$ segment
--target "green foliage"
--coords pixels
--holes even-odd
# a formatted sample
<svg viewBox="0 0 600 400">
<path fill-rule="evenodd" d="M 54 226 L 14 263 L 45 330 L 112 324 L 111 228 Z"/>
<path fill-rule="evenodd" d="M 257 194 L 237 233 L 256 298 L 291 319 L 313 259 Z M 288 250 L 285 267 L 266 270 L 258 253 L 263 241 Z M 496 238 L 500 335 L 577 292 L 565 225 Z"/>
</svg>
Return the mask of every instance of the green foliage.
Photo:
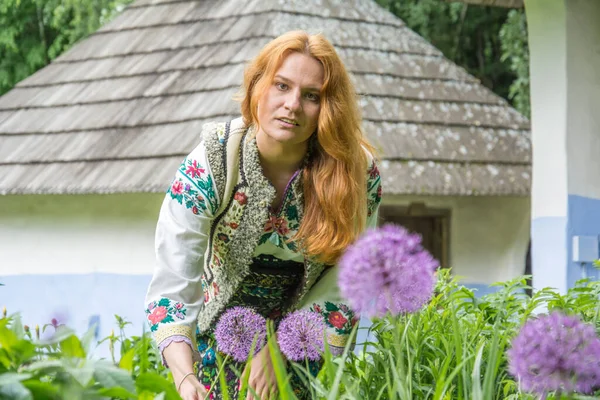
<svg viewBox="0 0 600 400">
<path fill-rule="evenodd" d="M 371 328 L 375 338 L 373 342 L 358 345 L 363 351 L 358 355 L 348 352 L 345 357 L 333 359 L 326 350 L 324 367 L 317 379 L 305 374 L 315 393 L 312 398 L 325 399 L 373 399 L 494 400 L 517 399 L 534 400 L 533 396 L 520 392 L 517 381 L 507 373 L 506 351 L 523 323 L 534 314 L 557 309 L 581 316 L 583 320 L 600 328 L 598 321 L 600 282 L 582 280 L 563 297 L 551 289 L 540 290 L 531 297 L 525 294 L 527 277 L 497 284 L 498 292 L 477 299 L 472 290 L 462 287 L 450 276 L 449 271 L 441 271 L 435 296 L 427 307 L 415 314 L 378 319 Z M 572 399 L 593 398 L 579 396 Z"/>
<path fill-rule="evenodd" d="M 122 9 L 134 0 L 1 0 L 0 5 L 0 72 L 0 96 L 8 91 L 18 82 L 34 73 L 67 50 L 74 44 L 97 30 L 100 26 L 109 21 L 122 11 Z"/>
<path fill-rule="evenodd" d="M 37 332 L 34 338 L 28 327 L 22 325 L 19 316 L 5 316 L 0 321 L 0 398 L 20 400 L 37 399 L 104 399 L 108 398 L 129 399 L 145 398 L 152 399 L 162 393 L 164 399 L 179 399 L 170 376 L 161 364 L 157 349 L 148 336 L 124 338 L 122 327 L 127 323 L 119 319 L 121 328 L 119 337 L 112 335 L 108 338 L 112 344 L 121 343 L 121 353 L 119 365 L 107 360 L 88 358 L 93 333 L 92 329 L 80 339 L 69 328 L 62 326 L 49 326 L 53 331 L 49 339 L 41 340 Z"/>
<path fill-rule="evenodd" d="M 431 302 L 418 313 L 379 319 L 369 328 L 375 339 L 371 342 L 358 344 L 360 351 L 357 355 L 348 344 L 342 357 L 334 357 L 326 346 L 322 369 L 315 378 L 301 362 L 291 364 L 308 386 L 313 399 L 436 400 L 534 400 L 533 396 L 520 392 L 518 384 L 507 372 L 506 350 L 524 322 L 535 314 L 557 309 L 569 314 L 576 314 L 600 330 L 599 281 L 581 280 L 563 296 L 550 289 L 540 290 L 531 297 L 525 295 L 527 276 L 497 284 L 498 292 L 477 298 L 473 291 L 459 285 L 447 269 L 439 272 L 435 295 Z M 179 399 L 171 376 L 161 364 L 157 348 L 146 332 L 140 336 L 126 337 L 123 330 L 129 323 L 116 316 L 119 332 L 104 339 L 113 353 L 118 348 L 118 358 L 113 355 L 111 361 L 90 359 L 91 331 L 79 338 L 64 326 L 55 327 L 51 339 L 44 341 L 22 324 L 18 316 L 4 316 L 0 321 L 0 399 L 97 399 L 104 398 L 127 399 Z M 285 362 L 276 345 L 274 328 L 268 325 L 268 344 L 275 369 L 280 399 L 295 400 Z M 224 372 L 229 359 L 217 354 L 219 372 L 213 385 L 225 385 Z M 250 371 L 246 370 L 239 399 L 245 399 Z M 600 391 L 593 397 L 570 397 L 579 400 L 598 398 Z M 240 376 L 243 371 L 233 370 Z M 355 327 L 352 337 L 358 332 Z"/>
<path fill-rule="evenodd" d="M 508 15 L 508 19 L 503 25 L 500 31 L 500 36 L 502 47 L 502 61 L 509 61 L 511 70 L 515 73 L 516 77 L 509 89 L 509 98 L 513 101 L 515 108 L 525 115 L 529 117 L 531 112 L 530 101 L 529 57 L 529 51 L 527 37 L 527 26 L 525 13 L 521 10 L 511 10 Z"/>
<path fill-rule="evenodd" d="M 513 106 L 526 116 L 530 116 L 529 95 L 529 60 L 527 42 L 527 32 L 525 14 L 523 10 L 508 10 L 503 8 L 475 6 L 459 2 L 450 3 L 442 0 L 375 0 L 381 5 L 403 20 L 407 26 L 422 36 L 443 52 L 446 57 L 464 68 L 497 94 L 512 101 Z"/>
</svg>

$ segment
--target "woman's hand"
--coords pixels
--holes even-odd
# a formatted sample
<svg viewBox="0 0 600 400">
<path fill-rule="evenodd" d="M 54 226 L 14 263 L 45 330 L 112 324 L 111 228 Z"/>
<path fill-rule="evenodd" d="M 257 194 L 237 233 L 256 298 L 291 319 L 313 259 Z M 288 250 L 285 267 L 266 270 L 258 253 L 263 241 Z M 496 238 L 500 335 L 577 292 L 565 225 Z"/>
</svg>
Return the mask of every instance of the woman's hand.
<svg viewBox="0 0 600 400">
<path fill-rule="evenodd" d="M 253 358 L 251 362 L 251 367 L 249 379 L 249 386 L 246 398 L 246 400 L 256 400 L 252 391 L 252 388 L 261 400 L 274 399 L 277 393 L 277 384 L 273 365 L 268 345 L 265 345 Z M 246 373 L 247 366 L 242 375 L 243 377 Z"/>
<path fill-rule="evenodd" d="M 177 390 L 183 400 L 205 400 L 207 392 L 193 372 L 192 351 L 191 346 L 184 342 L 171 342 L 163 351 L 163 355 L 170 369 L 173 376 L 173 380 Z"/>
<path fill-rule="evenodd" d="M 207 392 L 203 386 L 198 380 L 195 375 L 190 375 L 184 379 L 180 386 L 179 390 L 179 394 L 183 400 L 203 400 L 206 398 Z"/>
</svg>

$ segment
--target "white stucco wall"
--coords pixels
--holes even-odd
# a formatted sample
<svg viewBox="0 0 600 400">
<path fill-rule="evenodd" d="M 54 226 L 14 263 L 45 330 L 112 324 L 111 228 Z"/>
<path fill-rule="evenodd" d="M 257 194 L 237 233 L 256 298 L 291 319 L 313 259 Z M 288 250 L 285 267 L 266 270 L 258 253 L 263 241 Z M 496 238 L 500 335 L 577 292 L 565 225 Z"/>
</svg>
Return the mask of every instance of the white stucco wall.
<svg viewBox="0 0 600 400">
<path fill-rule="evenodd" d="M 81 334 L 96 323 L 96 338 L 100 339 L 109 335 L 112 329 L 117 330 L 114 314 L 118 315 L 133 323 L 125 329 L 127 335 L 140 335 L 144 329 L 144 296 L 155 264 L 154 249 L 154 232 L 159 208 L 164 194 L 125 194 L 121 195 L 42 196 L 0 196 L 0 284 L 0 307 L 6 306 L 10 314 L 19 312 L 24 323 L 31 326 L 48 324 L 53 317 L 65 323 Z M 108 346 L 102 345 L 93 353 L 102 357 L 108 357 Z"/>
<path fill-rule="evenodd" d="M 465 283 L 481 283 L 488 284 L 513 278 L 524 273 L 525 259 L 530 231 L 530 199 L 522 197 L 438 197 L 416 196 L 384 196 L 385 204 L 407 206 L 412 202 L 423 202 L 428 208 L 445 208 L 451 210 L 450 225 L 450 262 L 454 275 L 462 276 Z"/>
<path fill-rule="evenodd" d="M 164 194 L 126 194 L 119 195 L 45 196 L 0 196 L 0 276 L 23 274 L 79 274 L 95 272 L 129 274 L 151 274 L 154 266 L 154 231 L 159 208 Z"/>
<path fill-rule="evenodd" d="M 129 194 L 123 195 L 67 196 L 0 196 L 0 276 L 31 274 L 70 274 L 109 273 L 133 275 L 150 275 L 154 266 L 154 228 L 163 194 Z M 384 197 L 385 204 L 407 206 L 412 202 L 422 202 L 432 208 L 451 209 L 450 234 L 450 264 L 457 275 L 464 276 L 467 282 L 490 283 L 521 275 L 529 236 L 530 199 L 520 197 L 457 197 L 391 196 Z"/>
<path fill-rule="evenodd" d="M 567 114 L 566 134 L 568 138 L 567 142 L 568 172 L 568 193 L 594 199 L 600 199 L 600 39 L 600 1 L 594 0 L 570 0 L 565 2 L 566 8 L 566 56 L 568 61 L 566 71 L 567 86 L 566 109 L 562 112 Z"/>
<path fill-rule="evenodd" d="M 529 45 L 531 53 L 531 62 L 530 69 L 532 77 L 531 82 L 533 161 L 532 202 L 532 217 L 565 217 L 567 213 L 567 158 L 565 132 L 567 122 L 566 41 L 566 21 L 563 17 L 565 7 L 564 0 L 526 0 L 526 9 L 529 31 Z"/>
</svg>

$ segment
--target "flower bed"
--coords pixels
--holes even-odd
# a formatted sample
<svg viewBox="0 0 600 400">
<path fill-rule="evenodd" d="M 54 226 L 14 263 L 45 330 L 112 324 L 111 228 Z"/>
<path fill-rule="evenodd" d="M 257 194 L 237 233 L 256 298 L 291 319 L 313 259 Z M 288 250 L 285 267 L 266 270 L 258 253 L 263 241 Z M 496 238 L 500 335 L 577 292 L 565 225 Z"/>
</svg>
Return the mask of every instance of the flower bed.
<svg viewBox="0 0 600 400">
<path fill-rule="evenodd" d="M 375 316 L 370 331 L 373 342 L 357 344 L 354 350 L 348 347 L 342 357 L 333 357 L 325 344 L 317 340 L 324 327 L 309 313 L 292 314 L 280 325 L 279 350 L 272 326 L 242 309 L 223 322 L 223 333 L 240 332 L 241 340 L 223 334 L 223 352 L 217 355 L 220 364 L 235 356 L 237 361 L 252 357 L 260 345 L 272 346 L 281 399 L 294 399 L 281 353 L 285 354 L 292 366 L 309 387 L 313 399 L 432 399 L 436 400 L 521 399 L 591 399 L 600 397 L 600 341 L 598 335 L 600 308 L 600 282 L 582 280 L 564 296 L 547 288 L 528 297 L 525 277 L 498 284 L 498 292 L 479 298 L 451 277 L 449 270 L 439 270 L 434 281 L 431 259 L 412 236 L 390 227 L 371 233 L 347 252 L 340 265 L 340 285 L 347 298 L 364 313 Z M 79 338 L 64 326 L 49 323 L 50 339 L 42 340 L 43 332 L 21 325 L 19 317 L 5 315 L 0 320 L 0 399 L 93 399 L 97 398 L 142 399 L 178 399 L 171 377 L 161 364 L 159 354 L 148 334 L 129 338 L 113 335 L 106 338 L 116 356 L 111 360 L 94 360 L 88 357 L 93 335 L 89 333 Z M 354 294 L 352 276 L 361 277 L 369 267 L 377 277 L 379 298 L 371 299 L 362 293 Z M 308 371 L 306 360 L 316 358 L 320 353 L 324 364 L 316 377 Z M 243 321 L 250 321 L 252 329 L 243 329 Z M 407 285 L 407 276 L 411 276 L 415 285 Z M 126 322 L 117 320 L 121 332 Z"/>
</svg>

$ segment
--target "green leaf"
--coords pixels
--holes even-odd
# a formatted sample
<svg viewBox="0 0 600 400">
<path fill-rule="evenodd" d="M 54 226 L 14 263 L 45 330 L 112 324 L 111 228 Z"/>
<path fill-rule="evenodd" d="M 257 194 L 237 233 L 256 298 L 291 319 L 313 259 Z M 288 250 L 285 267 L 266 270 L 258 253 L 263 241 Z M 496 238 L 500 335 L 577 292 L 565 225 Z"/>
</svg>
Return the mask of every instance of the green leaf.
<svg viewBox="0 0 600 400">
<path fill-rule="evenodd" d="M 119 367 L 129 372 L 130 374 L 133 370 L 133 361 L 135 354 L 135 348 L 131 348 L 122 356 L 119 362 Z"/>
<path fill-rule="evenodd" d="M 85 333 L 82 337 L 81 340 L 81 345 L 85 354 L 89 354 L 92 349 L 92 344 L 94 340 L 95 336 L 95 331 L 98 323 L 94 323 Z"/>
<path fill-rule="evenodd" d="M 339 307 L 335 304 L 331 302 L 326 301 L 325 304 L 325 309 L 330 312 L 339 311 Z"/>
<path fill-rule="evenodd" d="M 156 394 L 162 393 L 164 392 L 166 396 L 165 400 L 179 400 L 180 397 L 175 388 L 173 384 L 163 377 L 155 373 L 146 372 L 139 375 L 135 382 L 138 392 L 149 391 Z"/>
<path fill-rule="evenodd" d="M 18 339 L 22 339 L 25 337 L 25 333 L 23 325 L 21 321 L 21 317 L 17 314 L 12 317 L 11 330 L 14 332 Z"/>
<path fill-rule="evenodd" d="M 18 383 L 25 380 L 29 379 L 33 375 L 25 373 L 20 373 L 22 374 L 12 372 L 8 372 L 6 373 L 0 374 L 0 387 L 11 384 Z"/>
<path fill-rule="evenodd" d="M 41 360 L 43 361 L 38 361 L 28 365 L 23 368 L 23 371 L 36 372 L 46 374 L 50 373 L 50 371 L 58 369 L 63 369 L 63 363 L 59 360 Z"/>
<path fill-rule="evenodd" d="M 34 344 L 27 340 L 21 338 L 17 343 L 13 345 L 11 351 L 15 359 L 18 364 L 22 364 L 28 362 L 35 356 L 36 352 L 36 348 Z"/>
<path fill-rule="evenodd" d="M 74 366 L 69 365 L 64 368 L 66 372 L 72 376 L 81 386 L 85 388 L 91 383 L 94 373 L 94 366 L 92 361 L 87 360 Z"/>
<path fill-rule="evenodd" d="M 5 348 L 9 351 L 18 341 L 17 335 L 9 329 L 5 327 L 0 327 L 0 348 Z"/>
<path fill-rule="evenodd" d="M 52 383 L 46 382 L 42 382 L 38 380 L 29 380 L 22 383 L 30 391 L 35 400 L 56 400 L 60 399 L 59 395 L 60 391 L 58 386 L 53 385 Z"/>
<path fill-rule="evenodd" d="M 60 348 L 62 355 L 66 357 L 70 357 L 85 358 L 86 356 L 85 352 L 81 343 L 79 339 L 74 335 L 70 335 L 65 339 L 60 342 Z"/>
<path fill-rule="evenodd" d="M 33 400 L 33 397 L 29 390 L 20 382 L 15 382 L 0 386 L 0 398 L 10 400 Z"/>
<path fill-rule="evenodd" d="M 103 388 L 98 390 L 98 393 L 103 396 L 112 398 L 127 399 L 134 399 L 138 398 L 135 394 L 131 393 L 125 389 L 120 387 L 113 387 L 111 388 Z"/>
<path fill-rule="evenodd" d="M 107 361 L 103 360 L 99 360 L 95 364 L 94 376 L 97 382 L 105 388 L 120 387 L 131 393 L 135 393 L 135 386 L 130 374 L 126 370 L 119 368 Z"/>
<path fill-rule="evenodd" d="M 137 400 L 154 400 L 156 397 L 154 393 L 148 391 L 144 391 L 144 392 L 139 393 L 137 398 L 139 399 Z"/>
</svg>

